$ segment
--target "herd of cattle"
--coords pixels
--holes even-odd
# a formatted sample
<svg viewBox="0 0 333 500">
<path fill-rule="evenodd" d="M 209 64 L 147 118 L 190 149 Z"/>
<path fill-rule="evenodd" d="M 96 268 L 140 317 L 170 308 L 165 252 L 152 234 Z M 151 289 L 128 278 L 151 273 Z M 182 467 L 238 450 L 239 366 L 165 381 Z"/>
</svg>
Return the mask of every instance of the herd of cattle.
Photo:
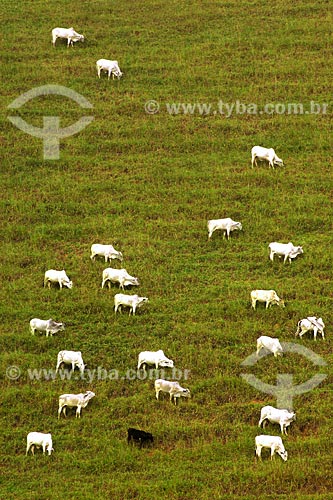
<svg viewBox="0 0 333 500">
<path fill-rule="evenodd" d="M 54 47 L 57 39 L 60 38 L 67 39 L 67 47 L 72 46 L 74 42 L 80 41 L 83 42 L 84 40 L 84 36 L 76 32 L 73 27 L 67 28 L 61 28 L 57 27 L 52 30 L 52 42 Z M 123 74 L 120 69 L 117 61 L 113 61 L 105 59 L 99 59 L 96 63 L 97 74 L 99 78 L 102 70 L 108 73 L 108 80 L 112 74 L 112 80 L 115 77 L 120 78 Z"/>
<path fill-rule="evenodd" d="M 287 435 L 286 429 L 296 418 L 296 414 L 285 409 L 278 409 L 271 406 L 264 406 L 261 411 L 259 426 L 264 426 L 268 422 L 280 424 L 281 433 Z M 89 402 L 96 394 L 91 391 L 78 394 L 63 394 L 59 396 L 58 419 L 62 413 L 66 417 L 66 408 L 76 408 L 76 417 L 81 417 L 81 409 L 86 407 Z M 123 291 L 126 286 L 139 286 L 139 280 L 127 273 L 126 269 L 106 268 L 102 274 L 102 289 L 107 283 L 110 289 L 112 283 L 117 284 Z M 146 370 L 147 365 L 157 368 L 174 368 L 174 362 L 165 356 L 163 350 L 141 352 L 138 357 L 137 369 Z M 255 446 L 256 454 L 260 459 L 262 448 L 269 448 L 271 452 L 271 459 L 277 452 L 285 462 L 288 456 L 280 436 L 260 435 L 255 437 Z M 189 389 L 181 387 L 178 381 L 170 381 L 162 379 L 156 379 L 154 385 L 157 401 L 161 391 L 169 394 L 171 403 L 177 404 L 178 397 L 191 398 Z M 135 314 L 137 308 L 148 302 L 148 297 L 119 293 L 114 295 L 114 307 L 115 313 L 123 307 L 129 308 L 129 314 Z M 291 242 L 287 244 L 274 242 L 269 244 L 269 258 L 273 261 L 274 255 L 282 257 L 285 263 L 288 258 L 290 263 L 296 256 L 303 253 L 303 249 L 299 246 L 295 247 Z M 40 447 L 50 455 L 53 450 L 51 433 L 30 432 L 27 437 L 27 444 L 26 455 L 30 450 L 34 453 L 34 447 Z M 301 337 L 306 333 L 312 330 L 315 341 L 318 331 L 324 340 L 324 324 L 322 318 L 310 316 L 299 321 L 295 335 Z M 58 353 L 57 360 L 56 373 L 63 364 L 70 365 L 73 372 L 77 367 L 82 375 L 85 367 L 81 352 L 63 350 Z M 257 302 L 264 302 L 266 309 L 273 304 L 284 307 L 284 301 L 280 299 L 274 290 L 253 290 L 250 295 L 252 309 L 256 309 Z M 43 320 L 34 317 L 30 322 L 30 331 L 34 335 L 36 331 L 45 332 L 47 337 L 64 330 L 66 324 L 52 320 Z M 209 240 L 215 230 L 222 230 L 224 235 L 229 239 L 231 232 L 236 229 L 241 230 L 242 224 L 229 218 L 207 221 Z M 116 259 L 122 262 L 124 256 L 111 245 L 92 244 L 90 257 L 92 261 L 97 257 L 102 257 L 106 263 Z M 54 284 L 60 288 L 65 287 L 71 289 L 73 284 L 64 270 L 59 271 L 51 269 L 46 271 L 44 277 L 44 287 Z M 284 354 L 279 339 L 261 335 L 257 340 L 257 357 L 262 349 L 272 353 L 276 357 Z M 153 443 L 153 434 L 138 429 L 128 428 L 128 443 L 135 442 L 141 445 Z"/>
<path fill-rule="evenodd" d="M 266 406 L 261 409 L 259 425 L 264 427 L 267 422 L 279 424 L 282 434 L 287 435 L 287 428 L 296 418 L 296 414 L 286 409 L 278 409 L 271 406 Z M 59 396 L 58 418 L 63 414 L 66 418 L 66 408 L 76 408 L 76 417 L 81 417 L 81 409 L 86 407 L 95 394 L 92 390 L 77 394 L 63 394 Z M 102 272 L 102 289 L 105 285 L 118 284 L 122 291 L 128 286 L 140 286 L 138 278 L 130 275 L 127 270 L 108 267 Z M 271 460 L 276 452 L 286 462 L 288 455 L 280 436 L 258 435 L 255 439 L 255 453 L 260 459 L 262 448 L 269 448 L 271 452 Z M 162 350 L 141 352 L 138 357 L 137 370 L 151 366 L 157 368 L 174 367 L 174 362 L 166 357 Z M 176 404 L 179 397 L 191 398 L 190 389 L 182 388 L 178 382 L 158 379 L 154 381 L 155 394 L 158 401 L 160 391 L 170 394 L 170 401 Z M 275 255 L 290 263 L 294 259 L 303 253 L 302 247 L 272 241 L 269 245 L 269 257 L 272 262 Z M 114 296 L 114 310 L 121 312 L 122 307 L 128 307 L 129 314 L 135 315 L 137 309 L 149 302 L 147 297 L 119 293 Z M 268 149 L 260 146 L 253 146 L 251 153 L 251 167 L 257 166 L 258 161 L 267 162 L 272 169 L 276 166 L 283 166 L 283 162 L 272 148 Z M 30 432 L 27 436 L 26 455 L 30 449 L 33 455 L 35 447 L 40 448 L 50 455 L 53 450 L 52 437 L 50 433 Z M 242 230 L 242 224 L 229 218 L 208 220 L 208 241 L 216 230 L 222 230 L 224 237 L 230 238 L 230 233 L 236 230 Z M 250 295 L 252 309 L 256 309 L 257 302 L 265 303 L 266 309 L 273 304 L 284 307 L 284 302 L 274 290 L 253 290 Z M 324 321 L 314 316 L 310 316 L 299 321 L 295 335 L 301 337 L 307 332 L 312 331 L 316 341 L 318 331 L 324 340 Z M 34 335 L 36 331 L 45 332 L 47 337 L 64 330 L 65 324 L 52 319 L 44 320 L 33 318 L 30 322 L 30 331 Z M 70 365 L 73 372 L 77 367 L 82 374 L 85 367 L 81 352 L 62 350 L 57 355 L 56 373 L 62 364 Z M 90 258 L 103 257 L 106 263 L 115 260 L 123 261 L 123 255 L 111 245 L 92 244 Z M 71 289 L 73 284 L 64 270 L 49 269 L 44 274 L 44 287 L 57 284 L 61 290 L 64 286 Z M 257 340 L 257 357 L 262 349 L 272 353 L 276 357 L 284 354 L 279 339 L 261 335 Z M 52 33 L 52 42 L 54 46 L 58 38 L 66 38 L 68 47 L 78 41 L 84 41 L 84 36 L 79 34 L 72 28 L 53 28 Z M 102 70 L 108 72 L 108 78 L 120 78 L 122 74 L 117 61 L 101 59 L 96 62 L 97 72 L 99 79 Z M 153 442 L 153 434 L 129 427 L 127 439 L 128 443 L 135 442 L 141 445 Z"/>
</svg>

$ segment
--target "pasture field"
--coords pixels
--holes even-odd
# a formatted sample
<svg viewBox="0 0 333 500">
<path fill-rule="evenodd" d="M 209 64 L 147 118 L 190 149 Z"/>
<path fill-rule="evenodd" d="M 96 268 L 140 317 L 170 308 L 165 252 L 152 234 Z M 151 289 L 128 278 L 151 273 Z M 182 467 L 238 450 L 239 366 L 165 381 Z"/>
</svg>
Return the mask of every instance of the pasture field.
<svg viewBox="0 0 333 500">
<path fill-rule="evenodd" d="M 3 0 L 2 44 L 1 205 L 1 395 L 0 418 L 1 427 L 0 498 L 8 500 L 56 500 L 68 497 L 84 500 L 235 499 L 325 500 L 333 498 L 332 439 L 332 150 L 332 14 L 328 0 L 260 1 L 90 0 L 71 2 L 64 0 Z M 275 397 L 251 386 L 241 377 L 245 373 L 253 374 L 267 384 L 276 384 L 278 374 L 293 374 L 293 384 L 301 384 L 320 372 L 328 376 L 317 388 L 293 398 L 297 419 L 283 440 L 290 459 L 270 461 L 266 452 L 261 463 L 254 458 L 254 437 L 261 432 L 279 435 L 279 426 L 258 427 L 261 406 L 277 404 Z M 100 289 L 104 260 L 89 260 L 91 243 L 111 243 L 124 254 L 123 268 L 140 279 L 140 288 L 129 292 L 149 297 L 149 302 L 133 317 L 113 314 L 113 297 L 118 288 Z M 156 402 L 152 380 L 159 375 L 150 369 L 146 378 L 135 373 L 139 351 L 162 349 L 182 372 L 181 385 L 189 388 L 193 397 L 172 405 L 165 394 Z M 61 127 L 67 127 L 87 113 L 95 118 L 81 133 L 60 140 L 60 159 L 43 160 L 42 140 L 19 131 L 6 117 L 15 115 L 40 128 L 43 115 L 59 116 Z M 267 355 L 252 367 L 240 365 L 254 351 L 259 335 L 268 335 L 309 348 L 327 363 L 320 367 L 298 353 L 289 352 L 279 359 Z M 62 85 L 83 95 L 94 107 L 87 112 L 68 98 L 53 95 L 35 98 L 16 110 L 6 109 L 15 98 L 33 88 L 50 84 Z M 63 393 L 78 393 L 89 389 L 97 393 L 78 420 L 71 411 L 67 418 L 57 419 L 58 396 Z M 53 376 L 58 350 L 81 350 L 86 366 L 86 377 Z M 25 456 L 26 436 L 30 431 L 52 432 L 54 451 L 51 456 Z M 268 245 L 272 240 L 302 245 L 305 253 L 290 264 L 268 260 Z M 309 315 L 321 316 L 326 324 L 326 340 L 294 337 L 298 320 Z M 265 164 L 251 170 L 250 150 L 255 144 L 274 148 L 286 167 L 270 170 Z M 287 307 L 251 310 L 250 293 L 254 288 L 275 289 Z M 242 222 L 243 228 L 226 240 L 217 232 L 207 241 L 207 220 L 226 217 Z M 34 317 L 66 322 L 66 330 L 52 337 L 29 334 L 29 320 Z M 72 26 L 87 39 L 68 50 L 64 41 L 51 45 L 51 28 Z M 124 74 L 121 80 L 97 79 L 95 63 L 98 58 L 117 59 Z M 73 282 L 73 289 L 43 288 L 44 271 L 64 268 Z M 154 446 L 140 449 L 126 445 L 128 426 L 150 431 L 155 437 Z M 280 112 L 291 103 L 302 103 L 304 113 Z M 278 105 L 276 113 L 264 112 L 266 104 Z M 180 103 L 196 104 L 196 108 L 181 108 Z"/>
</svg>

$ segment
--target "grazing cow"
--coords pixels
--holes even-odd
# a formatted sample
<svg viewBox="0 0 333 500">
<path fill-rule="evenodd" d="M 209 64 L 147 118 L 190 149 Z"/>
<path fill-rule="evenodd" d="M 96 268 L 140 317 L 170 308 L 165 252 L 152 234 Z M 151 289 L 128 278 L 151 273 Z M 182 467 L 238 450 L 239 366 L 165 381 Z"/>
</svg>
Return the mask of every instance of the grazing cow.
<svg viewBox="0 0 333 500">
<path fill-rule="evenodd" d="M 323 339 L 325 339 L 324 332 L 325 325 L 321 317 L 319 318 L 318 318 L 314 316 L 312 317 L 308 317 L 303 319 L 298 322 L 297 330 L 295 334 L 295 337 L 299 335 L 300 339 L 305 333 L 309 331 L 313 331 L 314 335 L 314 340 L 316 340 L 318 331 L 321 334 Z"/>
<path fill-rule="evenodd" d="M 52 42 L 54 47 L 55 45 L 56 39 L 59 38 L 63 38 L 67 39 L 67 46 L 68 48 L 70 44 L 71 45 L 73 46 L 73 42 L 81 41 L 82 43 L 84 40 L 84 36 L 76 32 L 73 27 L 68 28 L 70 29 L 62 28 L 54 28 L 52 31 Z"/>
<path fill-rule="evenodd" d="M 256 309 L 256 302 L 262 302 L 266 303 L 266 309 L 271 305 L 275 304 L 282 307 L 285 307 L 284 301 L 278 297 L 277 293 L 273 290 L 254 290 L 252 291 L 251 292 L 251 301 L 253 309 Z"/>
<path fill-rule="evenodd" d="M 58 353 L 57 360 L 56 372 L 57 374 L 59 368 L 62 363 L 66 364 L 70 364 L 72 366 L 72 370 L 73 372 L 76 366 L 79 368 L 81 374 L 83 374 L 85 365 L 84 365 L 81 352 L 79 351 L 73 351 L 63 350 Z"/>
<path fill-rule="evenodd" d="M 303 250 L 301 246 L 294 246 L 292 242 L 290 242 L 287 244 L 280 243 L 276 242 L 273 242 L 269 244 L 270 255 L 269 257 L 272 262 L 274 258 L 275 253 L 279 257 L 284 257 L 284 264 L 288 258 L 291 264 L 291 260 L 296 258 L 298 255 L 303 254 Z"/>
<path fill-rule="evenodd" d="M 73 285 L 71 280 L 69 280 L 69 279 L 65 271 L 66 270 L 59 271 L 51 269 L 45 272 L 44 281 L 44 288 L 47 284 L 50 289 L 51 282 L 52 283 L 58 283 L 61 290 L 63 286 L 65 286 L 70 289 Z"/>
<path fill-rule="evenodd" d="M 144 304 L 148 302 L 148 298 L 146 297 L 139 297 L 138 295 L 134 295 L 116 294 L 114 297 L 114 302 L 115 314 L 119 308 L 120 313 L 121 311 L 121 307 L 124 306 L 129 307 L 129 316 L 131 313 L 135 315 L 136 308 L 140 307 Z"/>
<path fill-rule="evenodd" d="M 255 441 L 256 454 L 261 460 L 261 452 L 262 448 L 270 448 L 271 452 L 271 461 L 275 453 L 279 454 L 281 458 L 285 461 L 287 461 L 288 455 L 287 451 L 286 451 L 282 441 L 281 437 L 277 436 L 264 435 L 256 436 Z"/>
<path fill-rule="evenodd" d="M 170 401 L 174 400 L 174 404 L 177 405 L 177 398 L 182 397 L 190 398 L 191 396 L 189 389 L 182 388 L 178 382 L 179 381 L 169 381 L 161 379 L 156 379 L 154 385 L 156 394 L 156 398 L 158 401 L 160 391 L 164 392 L 169 393 L 170 397 Z"/>
<path fill-rule="evenodd" d="M 167 367 L 174 368 L 174 362 L 166 357 L 163 350 L 159 350 L 155 352 L 149 351 L 141 352 L 138 357 L 138 364 L 137 368 L 140 369 L 142 365 L 144 370 L 146 369 L 146 365 L 155 365 L 156 369 L 159 367 Z"/>
<path fill-rule="evenodd" d="M 105 59 L 100 59 L 96 62 L 96 66 L 99 79 L 100 77 L 101 70 L 106 71 L 108 74 L 108 78 L 109 80 L 112 73 L 112 78 L 113 80 L 115 76 L 119 79 L 122 75 L 123 74 L 120 70 L 118 63 L 118 61 L 113 61 Z"/>
<path fill-rule="evenodd" d="M 102 256 L 105 258 L 105 262 L 111 261 L 111 259 L 117 259 L 121 261 L 123 260 L 123 256 L 121 252 L 116 250 L 115 249 L 112 245 L 93 244 L 91 247 L 91 255 L 90 257 L 93 261 L 96 256 Z"/>
<path fill-rule="evenodd" d="M 214 231 L 219 229 L 223 231 L 223 234 L 224 238 L 227 234 L 227 239 L 229 239 L 230 232 L 234 231 L 235 230 L 242 230 L 242 225 L 240 222 L 236 222 L 234 221 L 230 218 L 223 218 L 225 219 L 209 220 L 207 224 L 208 228 L 208 239 L 210 239 Z"/>
<path fill-rule="evenodd" d="M 121 269 L 107 268 L 103 270 L 102 279 L 103 277 L 102 284 L 102 289 L 107 282 L 110 289 L 110 283 L 119 283 L 120 288 L 124 290 L 124 286 L 139 286 L 139 282 L 137 278 L 129 275 L 126 269 Z"/>
<path fill-rule="evenodd" d="M 266 336 L 262 336 L 257 339 L 257 348 L 256 355 L 258 356 L 261 350 L 261 349 L 265 349 L 269 351 L 273 354 L 274 354 L 274 357 L 281 356 L 282 356 L 283 352 L 282 346 L 277 338 L 273 338 Z"/>
<path fill-rule="evenodd" d="M 265 425 L 268 421 L 272 423 L 276 423 L 280 425 L 281 433 L 287 435 L 287 431 L 286 429 L 292 422 L 296 420 L 296 412 L 290 412 L 286 409 L 277 409 L 271 406 L 266 406 L 261 409 L 261 413 L 259 422 L 258 426 L 261 427 L 261 426 L 265 427 Z"/>
<path fill-rule="evenodd" d="M 274 169 L 274 166 L 284 166 L 283 163 L 282 159 L 279 158 L 276 154 L 273 148 L 268 149 L 264 147 L 258 146 L 254 146 L 251 151 L 251 157 L 252 155 L 251 163 L 252 169 L 255 164 L 257 167 L 257 160 L 262 161 L 268 162 L 270 167 Z"/>
<path fill-rule="evenodd" d="M 66 407 L 77 407 L 76 414 L 76 418 L 81 416 L 81 409 L 87 407 L 88 403 L 95 395 L 95 393 L 91 391 L 86 391 L 85 393 L 75 394 L 62 394 L 59 398 L 58 420 L 60 418 L 60 414 L 63 413 L 66 418 Z"/>
<path fill-rule="evenodd" d="M 128 434 L 127 441 L 129 445 L 131 442 L 135 442 L 140 444 L 140 448 L 141 450 L 143 444 L 152 444 L 154 440 L 153 436 L 151 433 L 140 430 L 133 428 L 129 428 L 128 430 Z"/>
<path fill-rule="evenodd" d="M 26 456 L 31 448 L 32 455 L 34 455 L 34 449 L 35 447 L 43 449 L 43 453 L 44 455 L 46 450 L 47 451 L 49 456 L 53 450 L 52 437 L 50 433 L 44 434 L 46 433 L 36 432 L 30 432 L 27 436 L 27 441 Z"/>
<path fill-rule="evenodd" d="M 47 337 L 65 329 L 65 324 L 60 322 L 60 323 L 57 322 L 50 318 L 49 320 L 42 320 L 37 318 L 33 318 L 30 322 L 30 330 L 32 335 L 34 335 L 36 330 L 37 331 L 46 332 L 46 337 Z"/>
</svg>

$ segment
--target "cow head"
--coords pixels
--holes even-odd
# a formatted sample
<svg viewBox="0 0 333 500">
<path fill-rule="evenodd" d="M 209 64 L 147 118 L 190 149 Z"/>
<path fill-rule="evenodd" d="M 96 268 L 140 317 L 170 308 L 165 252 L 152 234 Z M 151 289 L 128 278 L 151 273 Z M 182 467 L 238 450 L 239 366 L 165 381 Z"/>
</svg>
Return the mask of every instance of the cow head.
<svg viewBox="0 0 333 500">
<path fill-rule="evenodd" d="M 275 304 L 283 308 L 285 307 L 285 303 L 284 300 L 279 298 L 280 299 L 273 300 L 271 303 L 271 304 Z"/>
<path fill-rule="evenodd" d="M 48 455 L 51 455 L 51 452 L 55 450 L 53 448 L 51 434 L 49 434 L 47 438 L 47 442 L 45 448 L 45 449 L 48 453 Z"/>
<path fill-rule="evenodd" d="M 112 70 L 112 75 L 116 76 L 119 79 L 123 74 L 120 70 L 119 68 L 116 68 Z"/>
<path fill-rule="evenodd" d="M 233 230 L 237 229 L 238 230 L 242 230 L 242 224 L 239 222 L 235 222 L 232 228 Z"/>
<path fill-rule="evenodd" d="M 146 297 L 139 297 L 139 299 L 137 307 L 141 307 L 144 304 L 149 302 L 148 298 Z"/>
<path fill-rule="evenodd" d="M 95 396 L 95 393 L 91 391 L 86 391 L 86 393 L 84 395 L 84 405 L 83 403 L 82 407 L 85 408 L 90 400 L 91 399 Z"/>
<path fill-rule="evenodd" d="M 85 366 L 83 362 L 79 362 L 77 365 L 81 373 L 83 373 L 85 368 Z"/>
<path fill-rule="evenodd" d="M 180 395 L 183 397 L 190 398 L 191 398 L 191 395 L 189 389 L 184 389 L 183 387 Z"/>
<path fill-rule="evenodd" d="M 74 31 L 74 36 L 71 37 L 72 41 L 75 42 L 79 41 L 84 42 L 84 36 L 79 34 L 75 32 Z"/>
<path fill-rule="evenodd" d="M 325 325 L 321 317 L 317 319 L 317 323 L 321 325 L 322 329 L 326 328 L 325 327 Z"/>
<path fill-rule="evenodd" d="M 65 329 L 65 323 L 59 322 L 59 323 L 51 319 L 49 321 L 50 324 L 49 325 L 51 331 L 56 333 Z"/>
<path fill-rule="evenodd" d="M 158 364 L 159 364 L 159 366 L 164 368 L 165 367 L 173 368 L 174 366 L 174 362 L 171 360 L 167 358 L 163 358 L 165 359 L 161 359 Z"/>
<path fill-rule="evenodd" d="M 296 414 L 295 412 L 291 412 L 290 411 L 289 416 L 290 421 L 295 421 L 296 419 Z"/>
<path fill-rule="evenodd" d="M 282 158 L 281 160 L 275 153 L 274 161 L 273 159 L 274 165 L 283 167 L 284 165 Z"/>
<path fill-rule="evenodd" d="M 129 277 L 131 278 L 125 279 L 124 284 L 124 286 L 128 286 L 130 285 L 135 286 L 139 286 L 140 283 L 139 283 L 138 279 L 134 277 Z"/>
<path fill-rule="evenodd" d="M 288 456 L 288 452 L 285 450 L 277 450 L 277 452 L 284 461 L 287 461 Z"/>
<path fill-rule="evenodd" d="M 117 259 L 121 261 L 123 261 L 123 256 L 121 252 L 119 252 L 111 254 L 110 258 L 111 257 L 113 259 Z"/>
</svg>

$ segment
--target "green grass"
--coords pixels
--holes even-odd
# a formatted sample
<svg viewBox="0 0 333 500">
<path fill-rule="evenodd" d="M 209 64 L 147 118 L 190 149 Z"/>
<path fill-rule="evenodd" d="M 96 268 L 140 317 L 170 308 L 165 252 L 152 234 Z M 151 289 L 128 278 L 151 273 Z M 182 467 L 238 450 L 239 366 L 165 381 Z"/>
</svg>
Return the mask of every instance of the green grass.
<svg viewBox="0 0 333 500">
<path fill-rule="evenodd" d="M 265 4 L 255 1 L 210 2 L 85 0 L 75 4 L 62 0 L 4 1 L 3 41 L 0 51 L 3 60 L 1 140 L 2 147 L 0 233 L 2 239 L 0 369 L 2 386 L 0 498 L 42 500 L 70 497 L 81 499 L 201 499 L 326 500 L 333 497 L 331 418 L 332 374 L 332 251 L 332 180 L 331 15 L 326 1 L 276 2 Z M 188 379 L 180 382 L 192 392 L 191 400 L 181 400 L 176 408 L 165 395 L 157 403 L 153 387 L 154 371 L 146 380 L 29 380 L 28 370 L 54 369 L 59 349 L 81 350 L 89 370 L 119 370 L 121 377 L 135 368 L 139 351 L 163 349 L 180 370 L 189 370 Z M 284 440 L 290 460 L 254 461 L 254 441 L 261 407 L 276 401 L 245 383 L 240 374 L 249 372 L 274 385 L 278 373 L 293 373 L 295 383 L 302 383 L 320 371 L 329 375 L 319 387 L 294 399 L 297 420 Z M 151 300 L 135 317 L 113 314 L 113 296 L 118 288 L 101 290 L 103 261 L 90 262 L 90 245 L 94 243 L 111 243 L 124 254 L 123 266 L 141 280 L 138 292 Z M 319 368 L 300 355 L 287 353 L 282 359 L 264 358 L 253 367 L 243 368 L 240 363 L 255 350 L 256 338 L 264 333 L 293 343 L 297 320 L 310 314 L 324 317 L 327 340 L 307 338 L 297 342 L 317 352 L 328 364 Z M 9 114 L 41 127 L 43 115 L 60 115 L 62 128 L 71 124 L 85 114 L 94 115 L 94 121 L 79 134 L 61 140 L 59 161 L 42 160 L 42 141 L 22 133 L 6 119 Z M 168 103 L 210 103 L 214 110 L 219 102 L 256 104 L 260 111 L 266 103 L 302 103 L 307 111 L 311 101 L 329 106 L 327 114 L 232 114 L 229 118 L 219 114 L 167 114 Z M 15 111 L 6 107 L 23 92 L 45 84 L 61 84 L 81 94 L 94 105 L 88 113 L 68 99 L 55 96 L 36 98 Z M 89 389 L 97 393 L 78 421 L 71 413 L 67 419 L 57 419 L 58 396 L 65 392 L 79 392 Z M 250 149 L 257 144 L 275 148 L 286 164 L 285 169 L 250 168 Z M 25 456 L 26 434 L 33 430 L 52 432 L 55 452 L 50 456 Z M 291 241 L 305 250 L 291 265 L 267 259 L 270 241 Z M 242 221 L 243 230 L 226 241 L 217 233 L 207 242 L 207 219 L 229 217 Z M 249 295 L 252 288 L 275 288 L 287 307 L 251 310 Z M 52 338 L 29 334 L 29 319 L 53 317 L 67 323 L 67 329 Z M 48 268 L 65 269 L 74 283 L 72 290 L 43 289 L 43 275 Z M 129 426 L 150 430 L 155 436 L 154 447 L 140 450 L 126 445 L 126 433 Z M 70 50 L 61 40 L 52 48 L 51 28 L 72 26 L 87 39 Z M 101 57 L 117 59 L 124 76 L 118 81 L 97 78 L 95 61 Z M 145 114 L 144 104 L 152 99 L 160 104 L 159 114 Z M 18 366 L 22 375 L 14 382 L 5 375 L 9 366 Z M 268 426 L 265 432 L 279 434 L 278 427 Z"/>
</svg>

